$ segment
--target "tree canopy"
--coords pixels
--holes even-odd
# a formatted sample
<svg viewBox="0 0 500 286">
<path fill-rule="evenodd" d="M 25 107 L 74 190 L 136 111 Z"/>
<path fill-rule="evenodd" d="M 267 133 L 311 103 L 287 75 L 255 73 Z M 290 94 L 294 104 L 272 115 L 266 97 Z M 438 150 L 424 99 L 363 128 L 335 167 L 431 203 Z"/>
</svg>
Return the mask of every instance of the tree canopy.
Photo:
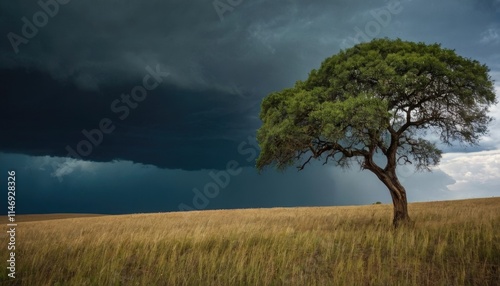
<svg viewBox="0 0 500 286">
<path fill-rule="evenodd" d="M 294 86 L 268 95 L 262 102 L 260 117 L 263 123 L 256 136 L 262 151 L 257 161 L 257 169 L 262 170 L 265 166 L 273 165 L 280 169 L 295 165 L 302 170 L 311 159 L 324 159 L 324 163 L 331 162 L 342 167 L 348 167 L 357 162 L 361 168 L 374 172 L 384 183 L 392 181 L 399 188 L 395 170 L 397 164 L 413 163 L 418 170 L 426 170 L 439 163 L 442 152 L 436 147 L 437 140 L 447 144 L 457 143 L 475 145 L 482 135 L 486 134 L 488 125 L 492 119 L 488 115 L 489 106 L 497 102 L 488 67 L 474 60 L 457 55 L 454 50 L 446 49 L 437 44 L 416 43 L 401 40 L 377 39 L 370 42 L 359 44 L 324 60 L 319 69 L 312 70 L 305 81 L 297 81 Z M 386 165 L 378 166 L 373 159 L 376 152 L 386 158 Z"/>
</svg>

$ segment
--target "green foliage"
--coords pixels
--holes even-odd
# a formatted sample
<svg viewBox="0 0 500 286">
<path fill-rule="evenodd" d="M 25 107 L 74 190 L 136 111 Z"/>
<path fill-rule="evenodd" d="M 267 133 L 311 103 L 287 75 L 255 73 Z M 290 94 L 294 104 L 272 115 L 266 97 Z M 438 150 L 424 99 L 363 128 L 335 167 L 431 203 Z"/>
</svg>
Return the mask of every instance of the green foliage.
<svg viewBox="0 0 500 286">
<path fill-rule="evenodd" d="M 435 132 L 443 143 L 477 144 L 479 137 L 487 132 L 487 126 L 491 119 L 488 115 L 488 107 L 496 102 L 488 67 L 476 61 L 459 56 L 452 50 L 442 48 L 439 44 L 430 45 L 399 40 L 377 39 L 367 43 L 362 43 L 326 59 L 318 70 L 312 70 L 307 80 L 297 82 L 294 87 L 270 94 L 262 103 L 260 117 L 263 123 L 256 136 L 261 147 L 261 154 L 257 161 L 258 170 L 270 164 L 282 169 L 300 162 L 302 169 L 309 160 L 321 158 L 330 159 L 340 166 L 348 167 L 353 159 L 358 158 L 362 168 L 371 168 L 371 160 L 377 151 L 388 157 L 388 166 L 396 161 L 402 163 L 415 163 L 417 168 L 424 169 L 439 163 L 441 152 L 434 143 L 424 139 L 427 131 Z"/>
</svg>

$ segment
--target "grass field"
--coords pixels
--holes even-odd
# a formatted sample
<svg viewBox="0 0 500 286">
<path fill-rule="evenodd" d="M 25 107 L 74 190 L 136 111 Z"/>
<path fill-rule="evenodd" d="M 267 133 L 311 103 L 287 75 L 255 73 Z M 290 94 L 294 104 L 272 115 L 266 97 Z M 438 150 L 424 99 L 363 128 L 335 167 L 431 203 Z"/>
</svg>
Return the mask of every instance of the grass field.
<svg viewBox="0 0 500 286">
<path fill-rule="evenodd" d="M 500 198 L 410 204 L 410 214 L 416 225 L 395 230 L 391 227 L 392 205 L 381 205 L 346 207 L 324 207 L 229 210 L 71 218 L 20 222 L 16 234 L 16 279 L 8 278 L 5 266 L 0 275 L 1 285 L 500 285 Z M 0 254 L 6 266 L 8 255 L 6 247 L 8 238 L 3 237 Z"/>
</svg>

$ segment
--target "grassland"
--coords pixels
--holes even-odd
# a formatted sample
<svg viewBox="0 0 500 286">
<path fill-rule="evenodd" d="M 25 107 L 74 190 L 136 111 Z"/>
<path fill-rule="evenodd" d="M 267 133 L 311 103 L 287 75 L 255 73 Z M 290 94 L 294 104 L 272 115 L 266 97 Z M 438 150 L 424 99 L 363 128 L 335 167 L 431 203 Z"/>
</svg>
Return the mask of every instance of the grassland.
<svg viewBox="0 0 500 286">
<path fill-rule="evenodd" d="M 380 205 L 352 207 L 328 207 L 228 210 L 73 218 L 26 222 L 19 223 L 17 231 L 17 277 L 14 281 L 6 276 L 7 272 L 4 266 L 0 276 L 1 285 L 500 285 L 500 198 L 410 204 L 410 214 L 416 225 L 395 230 L 391 226 L 392 206 Z M 8 257 L 6 247 L 1 247 L 0 253 L 3 261 Z M 2 238 L 3 245 L 7 246 L 7 238 Z"/>
</svg>

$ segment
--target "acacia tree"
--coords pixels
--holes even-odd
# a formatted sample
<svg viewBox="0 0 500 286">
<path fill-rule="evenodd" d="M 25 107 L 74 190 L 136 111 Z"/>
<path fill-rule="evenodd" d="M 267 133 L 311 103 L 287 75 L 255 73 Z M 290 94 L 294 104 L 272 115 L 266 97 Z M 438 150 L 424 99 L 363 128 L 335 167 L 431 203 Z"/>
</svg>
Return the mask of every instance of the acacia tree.
<svg viewBox="0 0 500 286">
<path fill-rule="evenodd" d="M 438 43 L 430 45 L 399 40 L 377 39 L 367 43 L 359 44 L 324 60 L 319 69 L 311 71 L 307 80 L 296 82 L 294 87 L 270 94 L 262 101 L 260 117 L 263 123 L 256 136 L 262 151 L 257 161 L 257 168 L 261 170 L 268 165 L 273 165 L 282 170 L 294 164 L 301 170 L 313 159 L 320 159 L 346 168 L 357 162 L 361 169 L 371 171 L 383 182 L 390 192 L 394 208 L 393 226 L 410 221 L 408 213 L 406 192 L 395 171 L 398 164 L 414 164 L 417 170 L 428 170 L 439 163 L 442 152 L 428 139 L 433 137 L 446 144 L 476 145 L 481 135 L 487 134 L 487 125 L 492 119 L 487 115 L 489 107 L 496 102 L 488 67 L 474 60 L 459 56 L 452 50 L 442 48 Z"/>
</svg>

